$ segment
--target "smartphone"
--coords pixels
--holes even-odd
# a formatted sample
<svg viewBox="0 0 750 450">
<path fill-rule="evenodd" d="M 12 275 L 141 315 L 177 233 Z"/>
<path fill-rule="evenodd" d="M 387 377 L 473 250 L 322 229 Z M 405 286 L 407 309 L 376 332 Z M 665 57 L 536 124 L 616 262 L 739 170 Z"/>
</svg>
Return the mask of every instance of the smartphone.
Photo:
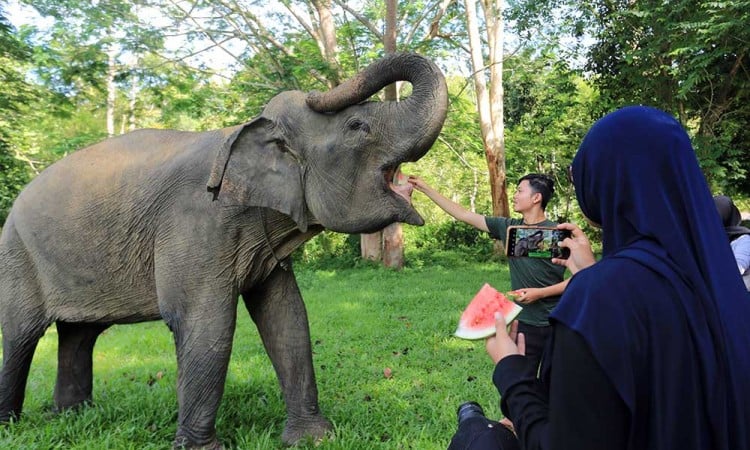
<svg viewBox="0 0 750 450">
<path fill-rule="evenodd" d="M 542 258 L 547 259 L 556 258 L 565 259 L 569 257 L 570 252 L 568 248 L 560 247 L 558 243 L 571 236 L 570 230 L 561 230 L 551 227 L 519 226 L 512 226 L 507 228 L 506 249 L 506 253 L 508 257 L 521 257 Z"/>
</svg>

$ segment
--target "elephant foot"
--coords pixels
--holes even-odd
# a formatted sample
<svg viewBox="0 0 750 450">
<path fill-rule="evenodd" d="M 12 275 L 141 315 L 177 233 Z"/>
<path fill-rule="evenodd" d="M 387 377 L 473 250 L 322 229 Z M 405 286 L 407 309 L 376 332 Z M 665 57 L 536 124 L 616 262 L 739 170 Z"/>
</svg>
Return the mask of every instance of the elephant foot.
<svg viewBox="0 0 750 450">
<path fill-rule="evenodd" d="M 223 445 L 215 438 L 210 442 L 206 444 L 197 444 L 191 441 L 185 436 L 177 436 L 173 443 L 173 449 L 186 450 L 224 450 Z"/>
<path fill-rule="evenodd" d="M 0 412 L 0 426 L 9 425 L 18 421 L 20 417 L 19 416 L 16 412 L 10 411 L 12 412 Z"/>
<path fill-rule="evenodd" d="M 51 411 L 57 414 L 65 412 L 70 411 L 76 412 L 81 410 L 94 404 L 91 398 L 81 400 L 77 400 L 61 401 L 55 403 L 52 407 Z"/>
<path fill-rule="evenodd" d="M 332 424 L 322 415 L 318 415 L 310 418 L 302 419 L 289 419 L 281 436 L 283 444 L 289 446 L 293 446 L 309 440 L 316 443 L 320 442 L 333 428 Z"/>
</svg>

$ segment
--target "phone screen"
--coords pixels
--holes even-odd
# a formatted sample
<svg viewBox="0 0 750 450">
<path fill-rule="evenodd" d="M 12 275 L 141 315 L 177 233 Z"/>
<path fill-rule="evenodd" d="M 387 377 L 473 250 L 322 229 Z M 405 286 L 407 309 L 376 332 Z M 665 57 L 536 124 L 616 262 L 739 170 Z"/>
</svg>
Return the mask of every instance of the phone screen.
<svg viewBox="0 0 750 450">
<path fill-rule="evenodd" d="M 569 249 L 559 246 L 559 242 L 570 236 L 569 230 L 559 230 L 554 228 L 542 227 L 515 226 L 508 228 L 506 244 L 507 257 L 521 257 L 542 258 L 546 259 L 557 258 L 566 259 L 569 255 Z"/>
</svg>

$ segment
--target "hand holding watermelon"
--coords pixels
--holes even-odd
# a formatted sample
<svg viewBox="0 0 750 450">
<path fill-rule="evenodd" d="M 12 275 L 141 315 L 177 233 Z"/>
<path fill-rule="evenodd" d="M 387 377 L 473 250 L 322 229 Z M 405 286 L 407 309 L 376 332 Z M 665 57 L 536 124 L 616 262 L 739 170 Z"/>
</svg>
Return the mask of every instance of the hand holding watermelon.
<svg viewBox="0 0 750 450">
<path fill-rule="evenodd" d="M 505 319 L 502 314 L 498 312 L 495 316 L 497 334 L 488 338 L 485 344 L 487 352 L 496 365 L 502 358 L 511 355 L 525 355 L 525 338 L 523 333 L 518 333 L 518 321 L 513 321 L 508 329 Z"/>
<path fill-rule="evenodd" d="M 514 354 L 525 354 L 525 340 L 523 334 L 518 334 L 518 322 L 513 320 L 522 308 L 510 300 L 491 286 L 485 283 L 466 308 L 461 317 L 458 328 L 455 333 L 457 337 L 468 339 L 476 339 L 487 338 L 485 345 L 488 353 L 495 363 L 506 356 Z M 510 331 L 506 324 L 511 321 Z"/>
<path fill-rule="evenodd" d="M 545 297 L 542 288 L 522 288 L 507 293 L 506 296 L 510 298 L 514 301 L 518 303 L 526 305 L 534 302 L 540 299 Z"/>
<path fill-rule="evenodd" d="M 466 308 L 461 316 L 455 336 L 465 339 L 483 339 L 496 333 L 496 324 L 495 313 L 499 312 L 505 318 L 506 322 L 512 321 L 522 309 L 519 305 L 515 304 L 487 283 L 485 283 Z"/>
</svg>

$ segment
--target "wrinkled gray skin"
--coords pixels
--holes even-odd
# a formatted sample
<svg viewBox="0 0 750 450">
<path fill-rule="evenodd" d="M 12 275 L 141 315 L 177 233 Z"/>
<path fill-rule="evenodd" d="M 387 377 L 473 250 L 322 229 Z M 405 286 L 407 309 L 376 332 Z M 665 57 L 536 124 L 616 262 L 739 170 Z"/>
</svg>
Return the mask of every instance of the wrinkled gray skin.
<svg viewBox="0 0 750 450">
<path fill-rule="evenodd" d="M 163 319 L 173 333 L 177 352 L 179 410 L 175 446 L 216 448 L 215 418 L 223 392 L 235 325 L 238 296 L 242 295 L 278 376 L 289 416 L 281 439 L 291 445 L 308 436 L 318 438 L 332 427 L 319 410 L 306 312 L 294 275 L 286 260 L 293 251 L 324 228 L 345 233 L 372 232 L 396 221 L 419 225 L 424 221 L 409 204 L 410 189 L 397 190 L 390 182 L 399 163 L 420 159 L 436 140 L 446 115 L 447 96 L 444 78 L 436 66 L 418 55 L 400 54 L 379 61 L 328 93 L 285 92 L 272 99 L 259 117 L 241 126 L 203 133 L 145 130 L 110 139 L 72 154 L 46 169 L 18 196 L 0 237 L 0 317 L 3 341 L 3 364 L 0 376 L 0 422 L 21 414 L 28 373 L 37 342 L 52 323 L 58 325 L 59 363 L 54 398 L 57 409 L 72 408 L 92 399 L 92 352 L 97 336 L 111 325 Z M 402 102 L 362 102 L 389 83 L 399 80 L 411 81 L 414 93 Z"/>
</svg>

